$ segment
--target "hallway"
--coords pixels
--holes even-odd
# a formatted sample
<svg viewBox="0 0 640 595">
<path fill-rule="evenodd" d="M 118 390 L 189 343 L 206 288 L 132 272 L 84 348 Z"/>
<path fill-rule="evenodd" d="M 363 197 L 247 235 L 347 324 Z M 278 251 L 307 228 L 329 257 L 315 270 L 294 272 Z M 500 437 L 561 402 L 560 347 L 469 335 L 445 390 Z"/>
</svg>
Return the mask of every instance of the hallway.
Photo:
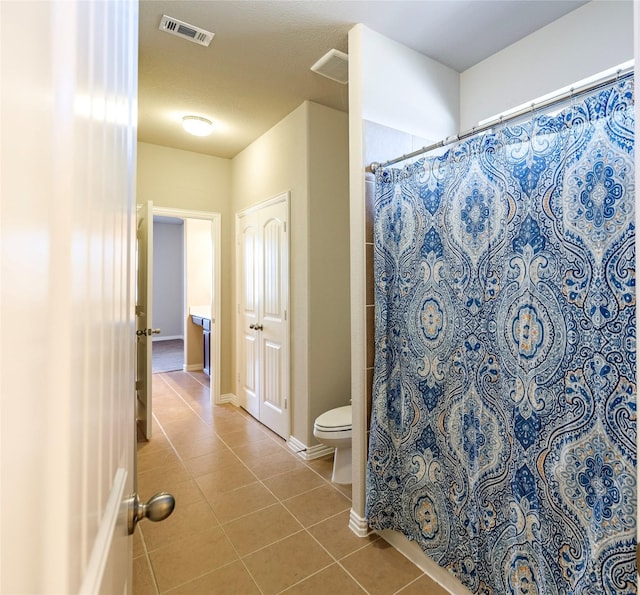
<svg viewBox="0 0 640 595">
<path fill-rule="evenodd" d="M 292 594 L 417 594 L 440 595 L 446 593 L 404 557 L 376 536 L 360 539 L 348 529 L 351 488 L 330 483 L 331 457 L 305 462 L 288 449 L 285 442 L 240 409 L 231 405 L 209 406 L 208 377 L 201 373 L 170 372 L 153 375 L 154 436 L 149 443 L 138 443 L 138 491 L 144 502 L 157 491 L 170 491 L 176 498 L 176 508 L 169 520 L 156 524 L 143 520 L 134 536 L 134 595 L 155 595 L 159 593 L 249 595 L 285 593 Z"/>
</svg>

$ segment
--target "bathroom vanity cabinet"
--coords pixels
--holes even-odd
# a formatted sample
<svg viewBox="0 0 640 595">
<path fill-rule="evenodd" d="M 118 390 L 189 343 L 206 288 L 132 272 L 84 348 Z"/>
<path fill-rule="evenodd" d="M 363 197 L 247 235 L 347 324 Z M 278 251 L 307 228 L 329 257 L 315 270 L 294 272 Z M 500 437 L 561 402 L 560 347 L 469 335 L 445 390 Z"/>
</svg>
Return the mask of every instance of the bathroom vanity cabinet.
<svg viewBox="0 0 640 595">
<path fill-rule="evenodd" d="M 202 328 L 202 332 L 203 336 L 202 340 L 203 350 L 203 371 L 206 375 L 210 376 L 210 365 L 211 357 L 210 353 L 212 320 L 213 319 L 191 313 L 191 321 L 196 325 Z"/>
</svg>

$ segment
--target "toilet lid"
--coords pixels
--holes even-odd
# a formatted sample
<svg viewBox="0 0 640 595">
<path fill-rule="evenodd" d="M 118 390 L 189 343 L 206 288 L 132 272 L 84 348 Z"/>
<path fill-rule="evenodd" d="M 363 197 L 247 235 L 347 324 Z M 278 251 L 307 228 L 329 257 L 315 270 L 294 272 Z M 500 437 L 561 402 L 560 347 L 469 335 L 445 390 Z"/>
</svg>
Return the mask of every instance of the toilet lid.
<svg viewBox="0 0 640 595">
<path fill-rule="evenodd" d="M 325 431 L 340 431 L 351 430 L 352 426 L 352 407 L 350 405 L 329 410 L 318 417 L 315 422 L 315 427 Z"/>
</svg>

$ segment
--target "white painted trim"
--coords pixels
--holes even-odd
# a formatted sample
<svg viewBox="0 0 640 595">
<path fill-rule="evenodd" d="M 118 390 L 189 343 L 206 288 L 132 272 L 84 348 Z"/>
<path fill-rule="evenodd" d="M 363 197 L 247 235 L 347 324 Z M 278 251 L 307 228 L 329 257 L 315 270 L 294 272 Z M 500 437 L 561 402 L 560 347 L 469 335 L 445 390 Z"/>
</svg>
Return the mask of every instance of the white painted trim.
<svg viewBox="0 0 640 595">
<path fill-rule="evenodd" d="M 88 566 L 79 591 L 80 595 L 100 593 L 105 569 L 109 556 L 115 528 L 122 506 L 124 491 L 128 474 L 125 468 L 121 467 L 117 469 L 96 537 L 89 560 Z"/>
<path fill-rule="evenodd" d="M 202 371 L 203 367 L 202 364 L 188 364 L 190 365 L 183 364 L 183 371 L 187 372 L 196 371 Z"/>
<path fill-rule="evenodd" d="M 154 337 L 152 338 L 152 342 L 158 342 L 171 340 L 184 339 L 184 335 L 174 335 L 172 336 L 160 336 Z"/>
<path fill-rule="evenodd" d="M 216 331 L 213 335 L 213 344 L 212 349 L 216 355 L 213 362 L 210 362 L 211 370 L 211 377 L 213 381 L 210 385 L 210 399 L 212 404 L 221 403 L 220 390 L 221 350 L 220 345 L 222 329 L 221 306 L 221 265 L 222 238 L 221 231 L 221 213 L 213 212 L 160 207 L 154 206 L 153 211 L 154 215 L 168 216 L 183 219 L 206 219 L 211 221 L 213 261 L 213 269 L 212 276 L 214 301 L 212 311 L 212 316 L 217 326 Z M 184 371 L 196 371 L 188 369 L 184 367 Z"/>
<path fill-rule="evenodd" d="M 276 204 L 280 202 L 286 202 L 289 204 L 290 195 L 290 191 L 287 190 L 272 197 L 241 210 L 236 213 L 236 217 L 242 217 L 248 214 L 258 211 L 263 208 Z"/>
<path fill-rule="evenodd" d="M 224 404 L 229 403 L 237 407 L 239 407 L 239 403 L 238 399 L 236 395 L 232 393 L 227 393 L 219 396 L 219 404 Z"/>
<path fill-rule="evenodd" d="M 396 531 L 390 530 L 383 530 L 376 533 L 417 566 L 435 582 L 441 586 L 453 595 L 473 595 L 456 577 L 444 568 L 439 565 L 425 554 L 415 541 L 410 541 L 402 534 Z"/>
<path fill-rule="evenodd" d="M 352 531 L 356 535 L 361 538 L 366 537 L 372 532 L 368 525 L 367 520 L 364 518 L 359 516 L 353 508 L 350 511 L 349 527 Z"/>
<path fill-rule="evenodd" d="M 336 449 L 320 444 L 309 447 L 293 436 L 290 436 L 287 442 L 287 447 L 301 458 L 308 461 L 332 454 Z"/>
</svg>

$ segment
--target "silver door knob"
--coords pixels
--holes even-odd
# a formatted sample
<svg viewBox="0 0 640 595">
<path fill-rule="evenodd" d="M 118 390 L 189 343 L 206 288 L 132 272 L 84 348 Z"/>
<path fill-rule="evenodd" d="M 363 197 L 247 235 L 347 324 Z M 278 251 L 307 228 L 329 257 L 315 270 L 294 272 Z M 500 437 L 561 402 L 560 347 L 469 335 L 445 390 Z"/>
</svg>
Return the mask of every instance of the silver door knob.
<svg viewBox="0 0 640 595">
<path fill-rule="evenodd" d="M 159 334 L 161 333 L 161 329 L 159 328 L 155 328 L 157 329 L 147 329 L 147 334 L 150 335 L 155 334 Z"/>
<path fill-rule="evenodd" d="M 161 492 L 152 496 L 146 504 L 141 502 L 137 493 L 132 494 L 127 501 L 128 507 L 128 535 L 133 534 L 136 526 L 139 521 L 146 518 L 154 522 L 162 521 L 171 515 L 175 507 L 175 498 L 170 494 L 166 492 Z"/>
</svg>

